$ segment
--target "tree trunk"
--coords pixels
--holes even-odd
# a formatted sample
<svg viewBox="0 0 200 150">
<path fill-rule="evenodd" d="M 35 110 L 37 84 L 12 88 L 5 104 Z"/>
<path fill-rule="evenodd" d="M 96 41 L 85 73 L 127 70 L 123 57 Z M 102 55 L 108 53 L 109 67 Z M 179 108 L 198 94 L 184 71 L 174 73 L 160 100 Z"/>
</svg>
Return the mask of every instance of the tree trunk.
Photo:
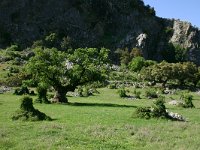
<svg viewBox="0 0 200 150">
<path fill-rule="evenodd" d="M 53 101 L 59 103 L 68 103 L 68 100 L 66 96 L 67 92 L 68 91 L 61 87 L 57 88 L 59 87 L 57 87 L 55 88 L 56 92 L 54 96 Z"/>
</svg>

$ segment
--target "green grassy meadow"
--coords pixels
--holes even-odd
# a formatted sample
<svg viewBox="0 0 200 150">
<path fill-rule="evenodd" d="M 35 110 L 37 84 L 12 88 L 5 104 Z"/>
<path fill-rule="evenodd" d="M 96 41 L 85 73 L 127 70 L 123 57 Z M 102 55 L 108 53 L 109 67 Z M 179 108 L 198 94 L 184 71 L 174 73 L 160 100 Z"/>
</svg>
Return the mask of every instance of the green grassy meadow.
<svg viewBox="0 0 200 150">
<path fill-rule="evenodd" d="M 117 94 L 117 90 L 104 88 L 98 89 L 100 93 L 87 98 L 83 97 L 68 97 L 70 103 L 69 105 L 59 104 L 34 104 L 34 107 L 45 113 L 55 120 L 51 121 L 42 121 L 36 122 L 14 121 L 11 120 L 12 115 L 19 108 L 21 96 L 16 96 L 11 93 L 0 94 L 0 149 L 27 150 L 36 150 L 47 149 L 52 150 L 56 149 L 67 150 L 135 150 L 151 150 L 155 149 L 168 150 L 196 150 L 200 149 L 200 99 L 198 95 L 194 94 L 194 109 L 186 109 L 179 107 L 166 104 L 167 109 L 170 111 L 179 113 L 188 119 L 188 122 L 180 122 L 157 119 L 144 120 L 146 119 L 133 118 L 132 115 L 136 108 L 140 106 L 151 106 L 153 102 L 144 98 L 139 100 L 133 100 L 123 99 Z M 167 97 L 166 102 L 170 101 Z M 175 95 L 174 98 L 179 97 Z M 34 100 L 37 97 L 33 97 Z"/>
</svg>

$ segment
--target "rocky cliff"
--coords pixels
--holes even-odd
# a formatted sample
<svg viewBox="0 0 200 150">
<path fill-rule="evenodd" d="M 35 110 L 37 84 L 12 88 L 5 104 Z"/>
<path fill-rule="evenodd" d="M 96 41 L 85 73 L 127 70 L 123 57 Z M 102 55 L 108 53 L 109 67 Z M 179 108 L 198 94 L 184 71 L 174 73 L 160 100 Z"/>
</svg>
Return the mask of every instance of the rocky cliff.
<svg viewBox="0 0 200 150">
<path fill-rule="evenodd" d="M 126 47 L 130 49 L 137 47 L 141 49 L 145 58 L 159 60 L 166 59 L 164 58 L 174 54 L 171 51 L 171 45 L 178 45 L 187 50 L 187 59 L 200 64 L 200 31 L 189 23 L 176 20 L 172 20 L 156 17 L 154 9 L 149 6 L 145 6 L 142 0 L 62 0 L 47 0 L 49 1 L 41 0 L 0 0 L 0 47 L 2 48 L 14 43 L 16 43 L 23 47 L 30 46 L 34 41 L 39 40 L 52 33 L 56 33 L 61 41 L 65 37 L 69 37 L 71 42 L 72 47 L 107 47 L 114 51 L 118 48 L 124 48 Z"/>
</svg>

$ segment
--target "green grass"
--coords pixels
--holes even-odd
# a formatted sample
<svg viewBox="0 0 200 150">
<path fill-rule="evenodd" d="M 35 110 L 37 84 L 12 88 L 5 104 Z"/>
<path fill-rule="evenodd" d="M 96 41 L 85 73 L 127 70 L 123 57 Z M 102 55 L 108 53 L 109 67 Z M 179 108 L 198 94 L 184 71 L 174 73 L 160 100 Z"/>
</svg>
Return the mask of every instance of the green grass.
<svg viewBox="0 0 200 150">
<path fill-rule="evenodd" d="M 36 149 L 50 149 L 89 150 L 137 150 L 149 150 L 153 149 L 170 150 L 174 149 L 179 150 L 198 150 L 200 146 L 200 116 L 199 118 L 200 103 L 199 96 L 195 95 L 194 102 L 196 108 L 192 109 L 186 109 L 165 104 L 170 111 L 177 112 L 188 118 L 189 122 L 175 122 L 158 119 L 147 120 L 134 118 L 131 117 L 136 107 L 143 106 L 152 106 L 152 100 L 140 99 L 142 100 L 130 100 L 118 98 L 117 90 L 105 89 L 99 89 L 100 94 L 87 98 L 73 97 L 69 97 L 70 105 L 54 104 L 47 105 L 45 104 L 34 104 L 34 107 L 45 113 L 54 119 L 53 121 L 32 122 L 12 121 L 11 118 L 12 114 L 18 109 L 20 104 L 19 102 L 20 96 L 16 96 L 8 93 L 0 95 L 0 149 L 17 149 L 21 150 Z M 174 98 L 178 97 L 176 94 Z"/>
</svg>

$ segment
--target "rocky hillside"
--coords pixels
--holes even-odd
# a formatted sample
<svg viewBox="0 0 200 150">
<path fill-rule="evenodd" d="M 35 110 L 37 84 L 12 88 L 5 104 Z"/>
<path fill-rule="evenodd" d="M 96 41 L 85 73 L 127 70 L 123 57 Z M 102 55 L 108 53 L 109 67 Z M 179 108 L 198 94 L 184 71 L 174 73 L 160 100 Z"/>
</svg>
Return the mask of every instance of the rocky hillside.
<svg viewBox="0 0 200 150">
<path fill-rule="evenodd" d="M 167 59 L 171 59 L 174 55 L 175 48 L 178 46 L 182 49 L 186 49 L 187 55 L 187 60 L 191 60 L 200 65 L 200 31 L 189 23 L 176 20 L 170 20 L 156 17 L 154 9 L 149 6 L 145 6 L 142 0 L 62 0 L 47 0 L 0 0 L 0 48 L 3 48 L 13 43 L 17 43 L 24 48 L 32 45 L 33 41 L 44 39 L 44 38 L 52 33 L 56 33 L 56 34 L 61 42 L 65 36 L 68 38 L 72 47 L 107 47 L 114 51 L 118 48 L 127 48 L 131 49 L 137 47 L 141 49 L 145 58 L 158 60 Z"/>
</svg>

